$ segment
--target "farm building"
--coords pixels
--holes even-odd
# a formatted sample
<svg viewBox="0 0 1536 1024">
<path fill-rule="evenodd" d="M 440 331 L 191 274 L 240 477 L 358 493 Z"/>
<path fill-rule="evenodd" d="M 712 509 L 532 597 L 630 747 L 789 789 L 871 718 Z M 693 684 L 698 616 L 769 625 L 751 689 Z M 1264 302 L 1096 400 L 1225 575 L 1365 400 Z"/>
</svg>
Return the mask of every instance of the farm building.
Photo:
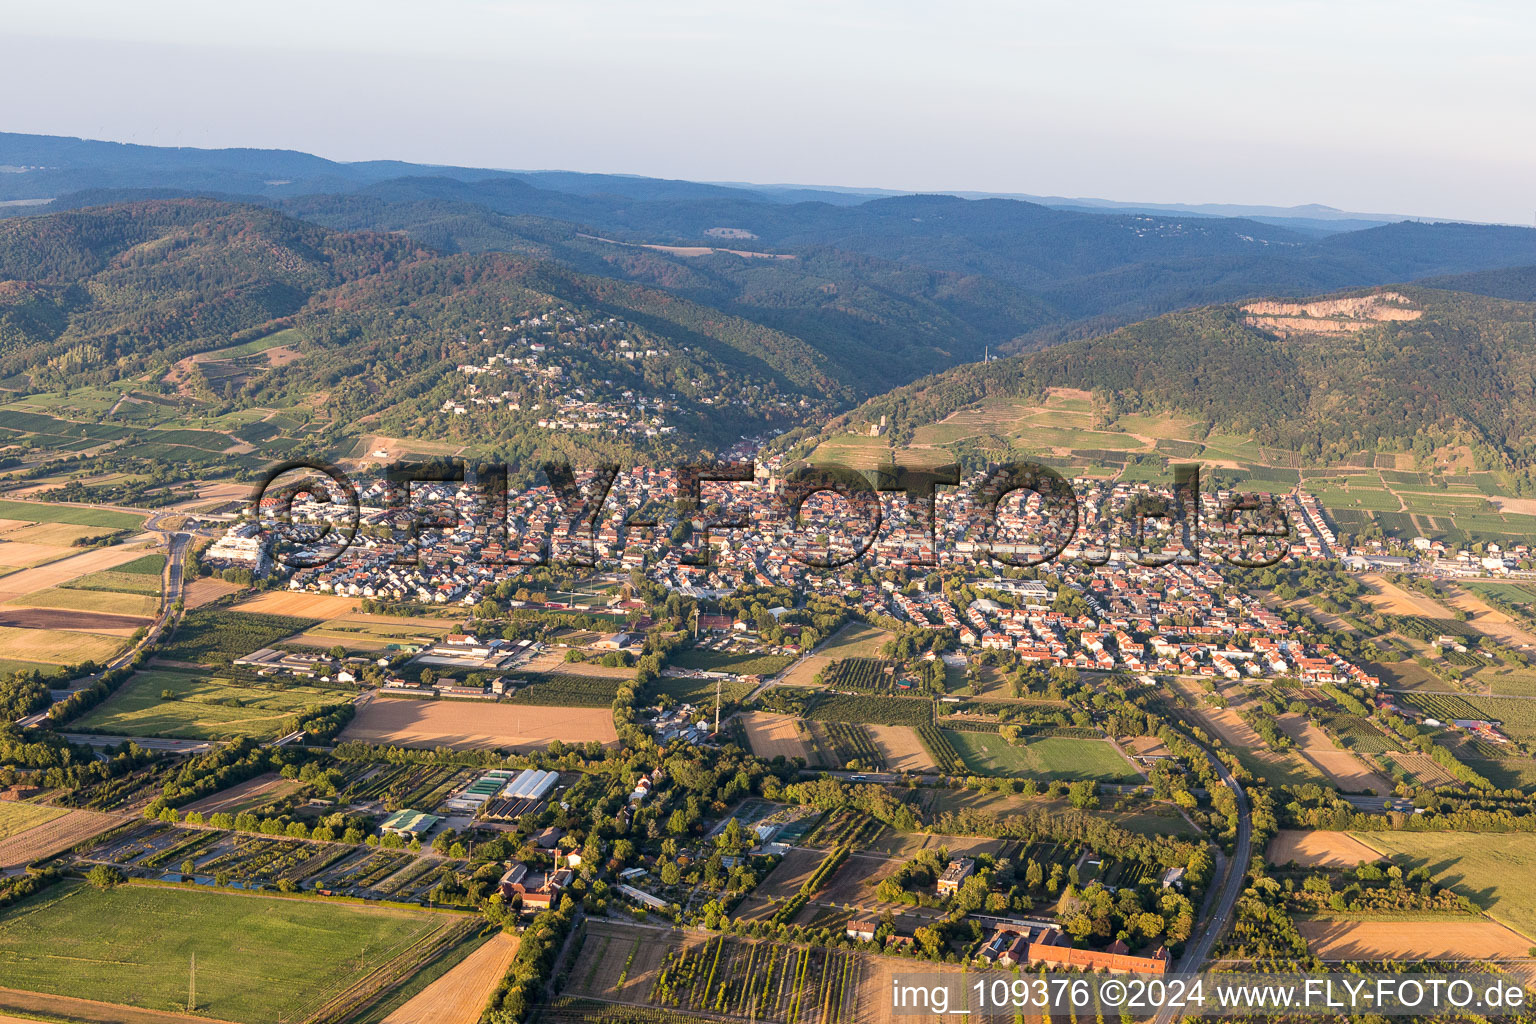
<svg viewBox="0 0 1536 1024">
<path fill-rule="evenodd" d="M 510 770 L 496 769 L 485 773 L 465 787 L 444 803 L 453 810 L 470 811 L 476 810 L 483 806 L 502 789 L 515 774 Z"/>
<path fill-rule="evenodd" d="M 402 809 L 389 816 L 380 826 L 382 832 L 408 837 L 418 837 L 427 834 L 441 819 L 435 815 L 409 809 Z"/>
<path fill-rule="evenodd" d="M 542 807 L 546 796 L 558 782 L 558 772 L 526 769 L 515 777 L 507 781 L 497 796 L 484 804 L 483 814 L 485 818 L 498 821 L 511 821 Z"/>
</svg>

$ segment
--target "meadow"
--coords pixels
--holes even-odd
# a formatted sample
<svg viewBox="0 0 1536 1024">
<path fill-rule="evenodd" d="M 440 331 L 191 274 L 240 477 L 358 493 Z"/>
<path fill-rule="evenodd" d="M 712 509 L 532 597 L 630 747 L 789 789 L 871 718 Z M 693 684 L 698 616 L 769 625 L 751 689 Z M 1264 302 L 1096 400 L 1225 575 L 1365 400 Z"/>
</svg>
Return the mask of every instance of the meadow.
<svg viewBox="0 0 1536 1024">
<path fill-rule="evenodd" d="M 193 671 L 153 669 L 139 672 L 116 693 L 88 713 L 72 727 L 78 730 L 120 735 L 135 735 L 195 739 L 220 739 L 247 736 L 261 738 L 279 735 L 291 716 L 308 706 L 343 703 L 351 698 L 343 691 L 290 684 L 279 690 L 266 684 L 236 685 L 228 680 Z"/>
<path fill-rule="evenodd" d="M 0 912 L 0 972 L 6 987 L 165 1011 L 186 1011 L 191 960 L 196 957 L 196 1013 L 242 1024 L 304 1019 L 361 975 L 387 963 L 452 920 L 448 916 L 302 900 L 276 899 L 209 890 L 129 885 L 105 891 L 77 883 L 63 883 Z"/>
<path fill-rule="evenodd" d="M 1010 744 L 997 733 L 946 730 L 946 736 L 969 770 L 978 775 L 1019 776 L 1056 780 L 1138 781 L 1140 777 L 1122 757 L 1106 741 L 1057 737 L 1023 738 L 1016 744 Z"/>
<path fill-rule="evenodd" d="M 1392 858 L 1394 862 L 1413 867 L 1428 866 L 1437 882 L 1448 885 L 1487 909 L 1490 916 L 1536 940 L 1536 893 L 1529 881 L 1536 873 L 1536 835 L 1519 833 L 1493 834 L 1422 832 L 1350 833 L 1358 840 Z"/>
<path fill-rule="evenodd" d="M 0 839 L 6 839 L 67 813 L 67 809 L 36 804 L 15 802 L 0 802 Z"/>
<path fill-rule="evenodd" d="M 671 665 L 681 668 L 718 672 L 727 672 L 742 675 L 775 675 L 794 660 L 791 656 L 756 652 L 713 651 L 705 649 L 693 648 L 672 654 L 668 660 Z"/>
<path fill-rule="evenodd" d="M 147 516 L 104 509 L 6 500 L 0 500 L 0 519 L 20 520 L 38 523 L 59 523 L 115 529 L 135 529 L 142 525 Z"/>
</svg>

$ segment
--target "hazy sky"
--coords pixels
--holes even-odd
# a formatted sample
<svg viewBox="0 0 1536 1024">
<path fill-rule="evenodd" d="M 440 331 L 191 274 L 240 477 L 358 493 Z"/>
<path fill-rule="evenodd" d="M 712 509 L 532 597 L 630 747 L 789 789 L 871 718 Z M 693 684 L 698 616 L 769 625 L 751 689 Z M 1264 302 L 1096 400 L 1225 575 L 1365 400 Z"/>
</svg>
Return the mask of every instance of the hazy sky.
<svg viewBox="0 0 1536 1024">
<path fill-rule="evenodd" d="M 0 48 L 1 129 L 170 145 L 287 147 L 344 160 L 387 158 L 481 166 L 621 172 L 695 179 L 1021 192 L 1164 202 L 1319 203 L 1355 210 L 1531 223 L 1536 210 L 1536 5 L 1518 1 L 1335 0 L 1331 2 L 1163 0 L 1131 3 L 937 2 L 769 2 L 437 0 L 265 0 L 261 3 L 51 0 L 8 6 Z"/>
</svg>

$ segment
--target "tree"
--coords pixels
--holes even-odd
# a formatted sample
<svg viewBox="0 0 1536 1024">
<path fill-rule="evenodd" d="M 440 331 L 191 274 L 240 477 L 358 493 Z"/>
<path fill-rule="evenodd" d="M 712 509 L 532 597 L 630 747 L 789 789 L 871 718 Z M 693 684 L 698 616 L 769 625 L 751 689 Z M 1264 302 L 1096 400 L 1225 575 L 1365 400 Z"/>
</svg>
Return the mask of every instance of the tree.
<svg viewBox="0 0 1536 1024">
<path fill-rule="evenodd" d="M 99 864 L 90 869 L 86 876 L 87 882 L 98 889 L 107 890 L 127 881 L 122 871 L 114 865 Z"/>
</svg>

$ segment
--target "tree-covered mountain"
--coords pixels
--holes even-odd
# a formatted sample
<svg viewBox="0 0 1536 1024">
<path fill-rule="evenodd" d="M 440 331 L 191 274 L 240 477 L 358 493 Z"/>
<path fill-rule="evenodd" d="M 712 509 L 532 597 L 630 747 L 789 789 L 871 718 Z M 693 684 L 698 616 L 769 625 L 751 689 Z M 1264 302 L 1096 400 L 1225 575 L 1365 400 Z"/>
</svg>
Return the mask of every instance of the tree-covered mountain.
<svg viewBox="0 0 1536 1024">
<path fill-rule="evenodd" d="M 1176 413 L 1196 419 L 1195 438 L 1210 433 L 1250 435 L 1266 446 L 1297 453 L 1306 462 L 1340 462 L 1361 451 L 1414 451 L 1464 447 L 1481 468 L 1536 468 L 1536 305 L 1467 293 L 1402 285 L 1388 292 L 1360 291 L 1311 300 L 1210 306 L 1157 317 L 1107 334 L 1012 358 L 955 368 L 872 400 L 832 425 L 831 432 L 861 430 L 885 416 L 892 444 L 907 445 L 918 430 L 958 412 L 1002 399 L 1038 400 L 1049 388 L 1070 388 L 1093 392 L 1100 421 L 1111 424 L 1127 414 Z"/>
</svg>

